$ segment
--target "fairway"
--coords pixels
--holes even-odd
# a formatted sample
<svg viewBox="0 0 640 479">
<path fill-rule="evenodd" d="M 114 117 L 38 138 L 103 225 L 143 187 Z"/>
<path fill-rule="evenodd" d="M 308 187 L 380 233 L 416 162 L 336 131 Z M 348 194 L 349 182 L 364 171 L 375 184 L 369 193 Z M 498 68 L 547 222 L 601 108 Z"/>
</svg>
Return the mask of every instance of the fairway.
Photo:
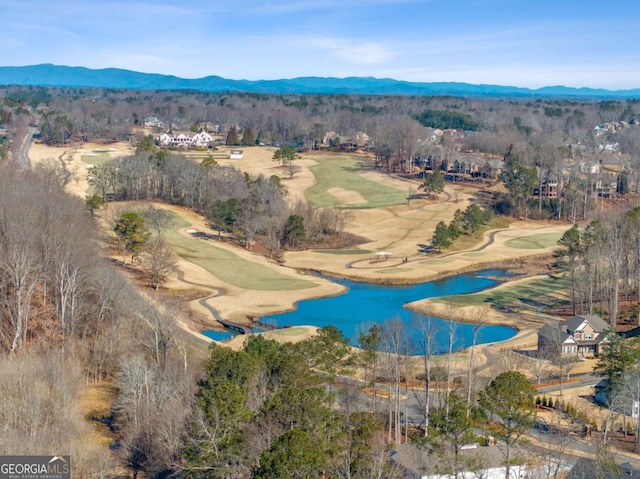
<svg viewBox="0 0 640 479">
<path fill-rule="evenodd" d="M 112 157 L 108 152 L 102 151 L 94 150 L 94 153 L 81 154 L 81 161 L 86 165 L 101 165 L 108 161 L 112 159 Z"/>
<path fill-rule="evenodd" d="M 549 297 L 556 295 L 557 302 L 557 293 L 562 290 L 566 290 L 569 286 L 569 280 L 566 278 L 558 278 L 546 276 L 518 282 L 514 284 L 507 284 L 491 290 L 473 294 L 449 296 L 432 299 L 432 302 L 457 306 L 474 306 L 486 304 L 490 304 L 495 307 L 506 306 L 524 305 L 533 306 L 539 308 L 549 305 L 553 302 Z"/>
<path fill-rule="evenodd" d="M 296 290 L 312 288 L 318 286 L 311 282 L 294 278 L 280 273 L 266 266 L 246 260 L 228 250 L 213 245 L 211 240 L 196 239 L 183 236 L 174 229 L 166 234 L 166 238 L 174 251 L 180 258 L 200 266 L 213 276 L 229 284 L 243 289 L 269 291 L 275 291 Z"/>
<path fill-rule="evenodd" d="M 542 249 L 557 246 L 557 242 L 562 235 L 559 233 L 547 233 L 543 234 L 538 234 L 516 238 L 506 241 L 505 245 L 512 248 L 523 249 Z"/>
<path fill-rule="evenodd" d="M 357 173 L 360 168 L 357 160 L 347 157 L 332 157 L 314 158 L 319 164 L 309 167 L 316 179 L 316 183 L 305 191 L 305 198 L 319 207 L 342 207 L 375 208 L 401 204 L 406 203 L 407 192 L 364 178 Z M 338 190 L 356 193 L 363 201 L 356 205 L 346 203 L 329 191 L 334 191 Z"/>
</svg>

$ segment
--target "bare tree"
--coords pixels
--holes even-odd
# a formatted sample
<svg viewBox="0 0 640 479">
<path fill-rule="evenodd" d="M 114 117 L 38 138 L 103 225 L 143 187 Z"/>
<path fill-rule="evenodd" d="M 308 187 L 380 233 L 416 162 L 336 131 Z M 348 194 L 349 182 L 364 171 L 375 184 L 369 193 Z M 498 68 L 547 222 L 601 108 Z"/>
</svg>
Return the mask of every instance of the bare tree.
<svg viewBox="0 0 640 479">
<path fill-rule="evenodd" d="M 401 396 L 402 366 L 407 340 L 403 322 L 399 319 L 385 321 L 383 328 L 383 348 L 385 352 L 386 367 L 387 379 L 390 383 L 388 401 L 388 442 L 394 441 L 397 445 L 401 443 L 402 434 L 400 401 Z M 394 433 L 392 437 L 392 429 Z"/>
<path fill-rule="evenodd" d="M 472 313 L 472 343 L 469 349 L 469 357 L 467 377 L 467 416 L 470 414 L 473 389 L 476 371 L 476 366 L 474 363 L 474 355 L 479 334 L 483 324 L 481 323 L 482 315 L 487 315 L 488 308 L 480 306 L 481 307 L 476 307 Z"/>
<path fill-rule="evenodd" d="M 436 351 L 434 352 L 437 330 L 432 319 L 429 315 L 415 316 L 412 323 L 415 331 L 415 341 L 418 350 L 422 352 L 422 361 L 424 380 L 424 398 L 419 400 L 422 404 L 424 419 L 424 437 L 428 436 L 429 421 L 431 406 L 431 400 L 432 356 Z"/>
<path fill-rule="evenodd" d="M 551 366 L 550 361 L 553 356 L 548 349 L 543 348 L 541 349 L 537 349 L 529 356 L 534 360 L 531 364 L 531 369 L 537 380 L 537 383 L 540 384 L 542 376 L 548 371 Z"/>
<path fill-rule="evenodd" d="M 158 235 L 160 235 L 167 230 L 171 229 L 175 222 L 174 214 L 170 211 L 152 206 L 143 209 L 138 212 L 140 216 L 144 219 L 147 226 Z"/>
<path fill-rule="evenodd" d="M 177 328 L 176 319 L 179 308 L 179 303 L 165 305 L 160 305 L 158 308 L 150 307 L 143 313 L 142 318 L 148 328 L 147 339 L 145 343 L 155 359 L 157 365 L 162 371 L 166 371 L 168 353 L 170 348 L 174 345 Z"/>
<path fill-rule="evenodd" d="M 164 239 L 162 235 L 156 234 L 143 246 L 140 261 L 144 275 L 149 284 L 156 290 L 168 279 L 170 275 L 176 271 L 176 266 L 177 262 L 176 257 L 172 249 Z"/>
</svg>

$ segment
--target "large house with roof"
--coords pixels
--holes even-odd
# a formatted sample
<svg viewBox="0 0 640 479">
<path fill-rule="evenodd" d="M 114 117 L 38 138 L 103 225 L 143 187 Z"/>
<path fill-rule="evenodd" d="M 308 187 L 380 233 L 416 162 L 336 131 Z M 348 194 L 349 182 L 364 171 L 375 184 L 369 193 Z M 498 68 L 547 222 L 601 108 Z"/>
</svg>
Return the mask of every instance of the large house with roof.
<svg viewBox="0 0 640 479">
<path fill-rule="evenodd" d="M 199 147 L 206 147 L 212 144 L 214 140 L 213 136 L 206 132 L 202 131 L 192 135 L 188 133 L 184 133 L 174 134 L 170 132 L 163 134 L 156 138 L 156 140 L 162 147 L 176 147 L 180 148 Z"/>
<path fill-rule="evenodd" d="M 595 357 L 600 354 L 602 345 L 608 341 L 609 324 L 597 315 L 576 315 L 563 322 L 543 326 L 538 332 L 538 350 L 546 350 L 553 354 L 559 354 L 563 356 L 570 356 L 579 355 L 585 357 L 591 356 Z"/>
</svg>

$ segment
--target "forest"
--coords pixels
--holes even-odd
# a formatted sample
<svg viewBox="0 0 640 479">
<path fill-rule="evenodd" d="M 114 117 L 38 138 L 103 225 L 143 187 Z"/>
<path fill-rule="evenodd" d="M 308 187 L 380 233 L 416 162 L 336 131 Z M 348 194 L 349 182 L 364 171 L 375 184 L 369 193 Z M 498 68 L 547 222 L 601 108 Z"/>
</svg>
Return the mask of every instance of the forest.
<svg viewBox="0 0 640 479">
<path fill-rule="evenodd" d="M 281 249 L 320 244 L 337 237 L 345 247 L 356 241 L 344 232 L 350 211 L 319 208 L 305 201 L 289 202 L 280 178 L 246 174 L 211 161 L 193 162 L 174 150 L 160 148 L 143 126 L 145 117 L 156 116 L 177 132 L 208 130 L 225 139 L 231 127 L 240 135 L 250 129 L 255 142 L 303 150 L 318 148 L 329 131 L 341 140 L 325 146 L 338 151 L 361 131 L 372 140 L 367 147 L 378 169 L 394 174 L 425 175 L 424 184 L 437 194 L 443 183 L 433 181 L 445 165 L 478 153 L 504 161 L 502 193 L 477 198 L 480 207 L 460 211 L 457 225 L 439 228 L 474 231 L 496 214 L 566 221 L 567 231 L 560 240 L 552 272 L 571 277 L 572 309 L 578 313 L 599 313 L 612 324 L 640 312 L 619 307 L 623 299 L 640 297 L 640 216 L 636 202 L 640 164 L 640 103 L 635 101 L 501 100 L 443 97 L 306 96 L 54 88 L 1 87 L 1 123 L 9 128 L 0 174 L 0 380 L 4 392 L 0 400 L 0 448 L 8 454 L 72 453 L 75 477 L 112 477 L 123 468 L 131 477 L 378 478 L 402 477 L 403 471 L 389 458 L 393 447 L 412 436 L 424 452 L 432 454 L 432 471 L 456 473 L 471 467 L 459 454 L 461 446 L 477 438 L 475 430 L 486 427 L 506 443 L 506 464 L 522 432 L 533 424 L 534 391 L 512 364 L 496 364 L 490 381 L 476 379 L 471 357 L 466 378 L 453 378 L 451 353 L 442 360 L 424 354 L 414 386 L 424 413 L 422 425 L 411 429 L 403 419 L 399 395 L 409 393 L 409 343 L 425 346 L 435 337 L 428 318 L 409 333 L 393 320 L 362 333 L 355 352 L 335 327 L 324 328 L 313 340 L 286 346 L 254 336 L 240 352 L 214 346 L 206 350 L 180 331 L 175 317 L 188 314 L 178 299 L 155 294 L 160 279 L 150 274 L 149 288 L 142 288 L 104 252 L 115 240 L 127 254 L 153 257 L 153 253 L 125 240 L 139 216 L 156 238 L 162 237 L 162 218 L 138 209 L 98 222 L 103 200 L 153 200 L 188 207 L 206 216 L 213 230 L 237 233 L 247 249 L 258 235 L 269 256 L 277 257 Z M 32 126 L 39 129 L 40 141 L 50 145 L 125 140 L 138 146 L 136 154 L 94 166 L 89 173 L 96 194 L 85 201 L 65 194 L 65 173 L 52 164 L 20 172 L 10 160 Z M 338 382 L 338 376 L 357 372 L 374 392 L 383 382 L 388 393 L 366 409 L 358 392 Z M 81 408 L 88 393 L 100 395 L 102 407 Z M 552 181 L 560 186 L 553 199 L 539 193 Z M 512 419 L 506 428 L 490 420 L 494 415 Z M 623 166 L 605 168 L 605 160 L 615 158 Z M 157 242 L 156 256 L 168 256 Z"/>
</svg>

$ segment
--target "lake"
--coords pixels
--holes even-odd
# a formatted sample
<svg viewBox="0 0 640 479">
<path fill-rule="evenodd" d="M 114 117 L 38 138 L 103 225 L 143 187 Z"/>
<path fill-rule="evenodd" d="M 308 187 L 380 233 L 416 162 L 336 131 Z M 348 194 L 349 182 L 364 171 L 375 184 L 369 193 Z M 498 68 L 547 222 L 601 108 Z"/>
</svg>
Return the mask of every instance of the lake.
<svg viewBox="0 0 640 479">
<path fill-rule="evenodd" d="M 461 274 L 445 279 L 410 285 L 390 286 L 330 278 L 325 278 L 349 288 L 347 292 L 338 296 L 300 301 L 295 311 L 262 317 L 260 322 L 281 327 L 303 325 L 313 325 L 319 327 L 334 325 L 356 346 L 359 333 L 366 330 L 373 324 L 381 324 L 389 320 L 398 319 L 410 328 L 412 321 L 422 315 L 403 309 L 404 304 L 422 299 L 478 292 L 495 286 L 500 283 L 496 278 L 507 276 L 505 270 L 486 270 L 477 272 Z M 437 331 L 432 352 L 435 354 L 447 351 L 449 346 L 449 324 L 455 326 L 454 351 L 470 346 L 473 342 L 473 325 L 465 323 L 456 323 L 434 317 L 432 323 Z M 478 333 L 477 344 L 506 340 L 514 336 L 517 331 L 513 328 L 502 326 L 483 325 Z M 234 334 L 206 331 L 202 332 L 218 341 Z M 414 350 L 415 355 L 424 351 Z M 216 333 L 215 337 L 207 333 Z"/>
</svg>

